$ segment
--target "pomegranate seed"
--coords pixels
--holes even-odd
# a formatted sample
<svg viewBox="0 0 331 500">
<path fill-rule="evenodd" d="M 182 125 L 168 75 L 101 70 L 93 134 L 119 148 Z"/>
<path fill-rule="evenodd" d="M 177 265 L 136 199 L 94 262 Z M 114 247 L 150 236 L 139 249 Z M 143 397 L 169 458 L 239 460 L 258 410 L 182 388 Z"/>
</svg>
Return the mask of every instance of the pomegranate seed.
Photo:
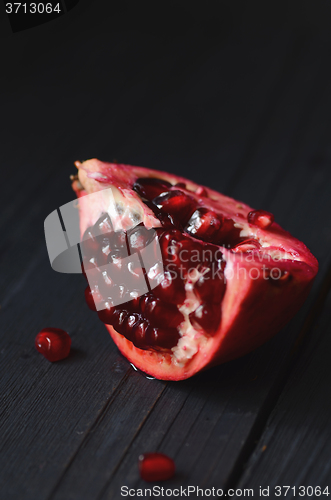
<svg viewBox="0 0 331 500">
<path fill-rule="evenodd" d="M 186 189 L 186 184 L 183 182 L 179 182 L 175 184 L 174 187 L 185 189 Z"/>
<path fill-rule="evenodd" d="M 107 259 L 107 263 L 110 264 L 115 264 L 113 265 L 120 269 L 122 268 L 122 259 L 126 257 L 125 254 L 123 257 L 123 250 L 119 249 L 114 249 L 108 254 Z"/>
<path fill-rule="evenodd" d="M 223 221 L 223 217 L 212 210 L 204 208 L 199 208 L 194 212 L 189 220 L 185 229 L 187 232 L 193 236 L 208 242 L 213 242 L 219 231 L 222 226 Z"/>
<path fill-rule="evenodd" d="M 124 257 L 128 255 L 127 242 L 127 235 L 125 231 L 121 230 L 119 230 L 110 235 L 110 243 L 109 241 L 110 249 L 111 251 L 116 250 L 121 250 L 122 254 L 123 258 Z"/>
<path fill-rule="evenodd" d="M 107 233 L 103 235 L 96 238 L 98 241 L 98 250 L 95 254 L 96 260 L 98 266 L 103 266 L 107 264 L 108 256 L 111 251 L 112 245 L 112 234 Z"/>
<path fill-rule="evenodd" d="M 87 304 L 92 311 L 95 311 L 100 308 L 99 306 L 104 303 L 104 297 L 101 293 L 99 288 L 98 285 L 94 285 L 92 288 L 88 287 L 85 290 L 85 297 Z"/>
<path fill-rule="evenodd" d="M 133 186 L 133 190 L 134 190 L 142 197 L 148 199 L 146 200 L 151 200 L 159 195 L 164 192 L 169 190 L 172 185 L 168 181 L 156 178 L 138 178 Z"/>
<path fill-rule="evenodd" d="M 220 230 L 214 240 L 213 243 L 217 245 L 220 245 L 231 248 L 241 242 L 242 238 L 240 236 L 241 229 L 234 226 L 234 222 L 232 219 L 228 219 L 224 218 L 223 221 L 222 226 Z"/>
<path fill-rule="evenodd" d="M 149 327 L 149 323 L 146 321 L 140 321 L 142 322 L 137 322 L 134 326 L 132 330 L 131 338 L 134 345 L 139 348 L 147 348 L 146 332 Z"/>
<path fill-rule="evenodd" d="M 162 276 L 158 285 L 152 290 L 155 296 L 166 302 L 174 304 L 181 304 L 184 302 L 186 295 L 184 285 L 180 275 L 173 277 L 169 271 L 165 271 Z"/>
<path fill-rule="evenodd" d="M 162 227 L 168 229 L 182 227 L 178 219 L 173 215 L 159 212 L 161 213 L 157 216 L 158 218 L 161 223 Z"/>
<path fill-rule="evenodd" d="M 164 252 L 161 246 L 162 255 L 164 260 L 164 267 L 167 267 L 170 271 L 175 268 L 172 266 L 180 267 L 182 263 L 180 256 L 182 247 L 182 242 L 171 239 Z M 161 243 L 165 246 L 165 240 Z M 184 260 L 186 264 L 186 259 L 184 259 Z"/>
<path fill-rule="evenodd" d="M 193 198 L 178 190 L 163 192 L 161 195 L 153 199 L 153 203 L 160 209 L 168 214 L 173 215 L 178 219 L 181 224 L 186 224 L 188 220 L 194 211 L 196 207 L 197 203 Z"/>
<path fill-rule="evenodd" d="M 182 314 L 175 305 L 163 302 L 159 299 L 155 298 L 150 298 L 146 305 L 144 313 L 146 317 L 149 321 L 154 327 L 161 327 L 165 325 L 170 328 L 178 326 L 184 320 L 184 316 Z"/>
<path fill-rule="evenodd" d="M 95 257 L 92 257 L 89 259 L 85 257 L 84 259 L 83 257 L 82 268 L 83 272 L 85 275 L 87 270 L 92 270 L 96 269 L 99 271 L 97 268 L 97 265 Z"/>
<path fill-rule="evenodd" d="M 126 333 L 125 322 L 128 316 L 128 312 L 125 310 L 121 310 L 116 308 L 114 313 L 113 314 L 113 320 L 112 318 L 114 328 L 120 333 L 122 334 Z"/>
<path fill-rule="evenodd" d="M 138 324 L 141 320 L 141 318 L 139 314 L 135 313 L 130 313 L 132 314 L 127 315 L 124 321 L 123 328 L 123 332 L 124 336 L 130 340 L 133 338 L 133 330 L 134 326 Z"/>
<path fill-rule="evenodd" d="M 204 187 L 200 186 L 199 186 L 196 191 L 196 194 L 199 196 L 204 197 L 208 197 L 208 193 L 206 189 Z"/>
<path fill-rule="evenodd" d="M 81 265 L 83 276 L 89 281 L 93 281 L 93 283 L 97 283 L 98 278 L 100 274 L 100 270 L 97 266 L 96 260 L 93 256 L 90 260 L 85 257 Z M 89 275 L 89 278 L 87 278 L 87 271 Z"/>
<path fill-rule="evenodd" d="M 106 297 L 110 296 L 109 293 L 111 293 L 111 290 L 115 284 L 114 278 L 113 275 L 115 273 L 111 273 L 108 271 L 112 271 L 114 270 L 114 266 L 110 266 L 108 267 L 111 268 L 101 272 L 99 276 L 99 280 L 98 284 L 101 292 L 104 297 Z"/>
<path fill-rule="evenodd" d="M 100 285 L 100 290 L 105 298 L 107 300 L 116 305 L 124 303 L 128 301 L 128 292 L 127 288 L 123 285 L 119 285 L 115 284 L 108 288 L 103 288 L 101 282 Z"/>
<path fill-rule="evenodd" d="M 196 268 L 197 264 L 201 262 L 202 254 L 202 245 L 198 242 L 192 241 L 191 239 L 187 239 L 182 241 L 180 247 L 177 247 L 179 265 L 186 270 L 193 269 L 191 268 Z"/>
<path fill-rule="evenodd" d="M 148 230 L 144 225 L 139 225 L 132 229 L 128 234 L 128 241 L 131 253 L 141 250 L 147 246 L 152 241 L 156 234 L 153 229 Z"/>
<path fill-rule="evenodd" d="M 225 281 L 224 274 L 221 269 L 217 269 L 217 274 L 214 269 L 208 268 L 202 269 L 203 275 L 198 279 L 194 285 L 194 290 L 200 299 L 207 302 L 211 301 L 212 302 L 217 303 L 221 302 L 225 292 Z"/>
<path fill-rule="evenodd" d="M 95 236 L 93 235 L 92 228 L 88 228 L 84 233 L 81 243 L 81 245 L 83 256 L 88 257 L 93 257 L 95 253 L 99 250 L 99 242 Z"/>
<path fill-rule="evenodd" d="M 133 298 L 129 301 L 123 304 L 123 306 L 125 306 L 128 311 L 133 312 L 139 312 L 140 310 L 139 303 L 140 305 L 140 298 L 141 298 L 138 293 L 137 296 Z M 132 292 L 131 291 L 130 296 L 132 296 Z"/>
<path fill-rule="evenodd" d="M 164 271 L 164 266 L 163 262 L 159 261 L 156 261 L 151 267 L 147 267 L 146 270 L 147 280 L 148 278 L 151 288 L 155 287 L 160 281 Z"/>
<path fill-rule="evenodd" d="M 141 478 L 146 481 L 150 482 L 167 480 L 173 477 L 175 473 L 175 464 L 173 460 L 165 454 L 159 453 L 147 453 L 139 456 L 139 470 Z"/>
<path fill-rule="evenodd" d="M 197 328 L 201 327 L 206 332 L 210 334 L 214 333 L 217 329 L 220 321 L 221 315 L 221 311 L 219 306 L 213 306 L 212 304 L 204 303 L 199 306 L 195 311 L 189 314 L 189 318 L 191 323 L 193 327 Z"/>
<path fill-rule="evenodd" d="M 178 220 L 174 217 L 161 211 L 153 202 L 149 201 L 144 201 L 144 204 L 150 208 L 154 213 L 161 223 L 162 227 L 166 228 L 171 229 L 175 227 L 180 227 L 180 224 Z M 157 233 L 161 228 L 156 228 L 154 229 Z"/>
<path fill-rule="evenodd" d="M 113 227 L 109 216 L 107 213 L 103 213 L 93 227 L 93 234 L 96 236 L 113 232 Z"/>
<path fill-rule="evenodd" d="M 189 238 L 184 236 L 177 230 L 165 232 L 160 241 L 162 255 L 167 266 L 172 272 L 173 268 L 173 265 L 187 272 L 191 267 L 195 268 L 197 264 L 201 261 L 202 251 L 202 245 Z"/>
<path fill-rule="evenodd" d="M 147 294 L 143 295 L 140 298 L 140 304 L 139 302 L 140 308 L 143 314 L 145 314 L 146 308 L 149 301 L 153 300 L 154 297 L 152 293 Z"/>
<path fill-rule="evenodd" d="M 255 210 L 248 213 L 247 219 L 250 224 L 253 224 L 259 227 L 259 228 L 266 229 L 270 227 L 274 221 L 274 216 L 272 213 L 262 210 Z"/>
<path fill-rule="evenodd" d="M 161 249 L 162 254 L 165 259 L 169 256 L 169 247 L 170 247 L 174 245 L 183 239 L 183 236 L 181 232 L 177 229 L 173 229 L 168 231 L 164 232 L 159 237 Z"/>
<path fill-rule="evenodd" d="M 214 265 L 212 266 L 218 265 L 216 266 L 221 267 L 221 266 L 218 261 L 222 261 L 222 255 L 223 255 L 219 247 L 213 245 L 208 243 L 205 243 L 202 247 L 202 254 L 201 263 L 208 263 Z"/>
<path fill-rule="evenodd" d="M 180 337 L 178 330 L 175 328 L 156 328 L 149 326 L 146 331 L 147 344 L 157 350 L 159 348 L 170 349 L 176 346 Z"/>
<path fill-rule="evenodd" d="M 35 346 L 38 351 L 47 359 L 52 362 L 56 362 L 65 358 L 69 355 L 70 351 L 71 343 L 71 339 L 67 332 L 61 329 L 55 328 L 43 328 L 38 334 L 35 339 Z"/>
</svg>

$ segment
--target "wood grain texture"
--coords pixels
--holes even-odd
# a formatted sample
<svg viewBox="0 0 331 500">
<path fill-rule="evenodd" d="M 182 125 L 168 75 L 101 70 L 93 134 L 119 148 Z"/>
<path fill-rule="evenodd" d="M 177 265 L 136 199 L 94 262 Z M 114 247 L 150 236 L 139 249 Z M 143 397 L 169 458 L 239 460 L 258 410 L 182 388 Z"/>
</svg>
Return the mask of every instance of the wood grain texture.
<svg viewBox="0 0 331 500">
<path fill-rule="evenodd" d="M 246 470 L 238 485 L 240 487 L 251 487 L 256 488 L 260 485 L 269 486 L 273 492 L 276 485 L 289 485 L 297 488 L 298 492 L 300 486 L 319 486 L 323 488 L 330 487 L 331 465 L 330 455 L 331 451 L 331 438 L 330 423 L 331 413 L 330 398 L 328 397 L 331 380 L 330 358 L 330 294 L 319 319 L 314 325 L 309 338 L 303 345 L 301 354 L 271 415 L 254 453 L 246 466 Z M 288 494 L 288 498 L 294 498 L 293 489 Z"/>
<path fill-rule="evenodd" d="M 1 159 L 4 166 L 2 209 L 0 215 L 1 242 L 0 309 L 1 408 L 0 413 L 0 491 L 5 500 L 101 500 L 119 498 L 120 486 L 145 487 L 138 475 L 137 458 L 141 452 L 159 450 L 175 458 L 178 473 L 166 487 L 193 484 L 207 487 L 257 483 L 258 479 L 271 484 L 275 462 L 284 461 L 293 466 L 279 469 L 279 477 L 298 483 L 302 478 L 325 479 L 329 470 L 329 428 L 327 420 L 331 408 L 323 401 L 329 379 L 326 354 L 329 344 L 326 334 L 329 318 L 327 310 L 319 321 L 316 300 L 324 301 L 329 284 L 327 273 L 331 263 L 328 215 L 330 211 L 330 131 L 331 101 L 328 90 L 331 83 L 329 65 L 330 39 L 314 32 L 287 28 L 288 16 L 279 27 L 268 30 L 256 27 L 254 34 L 229 25 L 219 37 L 204 27 L 205 41 L 193 29 L 188 35 L 162 38 L 153 30 L 137 38 L 137 31 L 119 29 L 112 35 L 94 32 L 82 41 L 76 35 L 56 53 L 56 42 L 48 40 L 55 63 L 49 61 L 34 74 L 24 76 L 24 85 L 13 88 L 2 108 L 8 124 Z M 68 180 L 74 160 L 93 156 L 170 170 L 274 212 L 278 221 L 306 243 L 320 260 L 321 269 L 307 303 L 293 321 L 273 340 L 248 356 L 175 384 L 148 379 L 131 367 L 114 346 L 101 322 L 86 307 L 83 300 L 84 278 L 51 271 L 44 242 L 43 220 L 53 209 L 74 198 Z M 71 357 L 52 365 L 33 349 L 35 334 L 46 325 L 66 328 L 73 339 Z M 302 350 L 293 350 L 302 330 L 309 339 Z M 280 444 L 261 454 L 263 444 L 275 443 L 280 437 Z M 255 439 L 261 435 L 271 412 L 271 417 L 254 455 Z M 12 115 L 12 110 L 22 110 L 19 123 Z M 242 476 L 245 461 L 251 456 L 248 472 Z M 82 14 L 82 27 L 88 25 L 88 18 Z M 293 358 L 298 360 L 294 371 L 290 371 Z M 302 374 L 307 364 L 311 377 Z M 281 444 L 286 440 L 292 444 L 287 448 Z M 21 194 L 14 198 L 13 189 Z"/>
</svg>

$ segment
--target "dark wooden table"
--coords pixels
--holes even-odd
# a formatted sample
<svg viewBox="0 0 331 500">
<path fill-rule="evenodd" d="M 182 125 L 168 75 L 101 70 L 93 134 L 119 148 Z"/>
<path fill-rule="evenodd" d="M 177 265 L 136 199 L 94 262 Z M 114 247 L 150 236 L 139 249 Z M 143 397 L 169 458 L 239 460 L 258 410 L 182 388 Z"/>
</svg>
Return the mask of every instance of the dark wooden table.
<svg viewBox="0 0 331 500">
<path fill-rule="evenodd" d="M 317 498 L 319 491 L 299 490 L 299 486 L 331 488 L 331 334 L 331 266 L 331 64 L 330 6 L 325 2 L 287 2 L 274 9 L 262 2 L 260 7 L 224 3 L 220 14 L 210 5 L 155 7 L 146 17 L 138 5 L 126 7 L 99 0 L 44 26 L 2 38 L 0 80 L 1 98 L 0 329 L 1 378 L 0 465 L 0 498 L 6 500 L 100 500 L 121 498 L 121 486 L 144 488 L 149 486 L 138 478 L 137 457 L 144 451 L 161 451 L 176 459 L 177 477 L 161 486 L 168 488 L 229 488 L 254 490 L 254 498 L 259 498 L 259 488 L 270 488 L 270 498 L 276 498 L 277 486 L 291 486 L 285 498 Z M 74 198 L 68 176 L 75 172 L 73 161 L 92 157 L 168 170 L 214 188 L 258 208 L 270 210 L 281 225 L 303 240 L 319 260 L 320 270 L 309 297 L 299 313 L 272 341 L 245 357 L 175 384 L 150 379 L 136 372 L 119 353 L 102 324 L 84 303 L 84 277 L 57 273 L 51 269 L 44 240 L 43 221 L 51 211 Z M 65 328 L 72 336 L 72 353 L 65 361 L 51 364 L 34 350 L 35 334 L 46 325 Z"/>
</svg>

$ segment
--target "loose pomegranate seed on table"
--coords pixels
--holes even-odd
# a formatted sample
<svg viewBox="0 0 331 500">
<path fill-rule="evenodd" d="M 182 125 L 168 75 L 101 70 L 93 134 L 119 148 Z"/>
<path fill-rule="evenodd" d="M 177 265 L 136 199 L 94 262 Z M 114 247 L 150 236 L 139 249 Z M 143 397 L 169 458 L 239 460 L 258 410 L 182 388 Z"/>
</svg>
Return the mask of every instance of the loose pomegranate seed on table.
<svg viewBox="0 0 331 500">
<path fill-rule="evenodd" d="M 78 181 L 73 181 L 73 187 L 82 203 L 80 214 L 82 241 L 83 270 L 89 285 L 85 292 L 86 301 L 90 309 L 96 310 L 121 352 L 138 368 L 157 378 L 168 380 L 179 380 L 187 378 L 205 368 L 244 355 L 270 338 L 289 320 L 304 301 L 317 269 L 317 262 L 306 247 L 275 223 L 272 213 L 262 210 L 254 210 L 247 205 L 175 175 L 142 168 L 101 162 L 95 159 L 75 164 L 78 168 Z M 98 202 L 96 197 L 98 190 L 102 192 Z M 94 201 L 89 205 L 90 192 Z"/>
<path fill-rule="evenodd" d="M 147 453 L 139 456 L 139 469 L 140 475 L 142 479 L 148 482 L 164 481 L 170 479 L 174 476 L 175 472 L 175 464 L 173 460 L 165 454 L 159 453 Z"/>
<path fill-rule="evenodd" d="M 61 329 L 57 328 L 48 327 L 41 330 L 37 335 L 35 339 L 35 346 L 38 352 L 39 352 L 47 359 L 51 362 L 55 362 L 61 360 L 65 358 L 69 355 L 71 346 L 71 339 L 67 332 Z"/>
</svg>

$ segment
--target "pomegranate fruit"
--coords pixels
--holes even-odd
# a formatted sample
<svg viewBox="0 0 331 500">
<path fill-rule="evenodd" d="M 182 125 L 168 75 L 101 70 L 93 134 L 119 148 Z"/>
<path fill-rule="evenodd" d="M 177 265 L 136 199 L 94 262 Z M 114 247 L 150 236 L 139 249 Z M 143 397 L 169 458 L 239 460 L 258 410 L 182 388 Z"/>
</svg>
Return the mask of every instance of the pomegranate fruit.
<svg viewBox="0 0 331 500">
<path fill-rule="evenodd" d="M 147 453 L 139 456 L 139 469 L 140 475 L 142 479 L 148 482 L 161 481 L 167 480 L 173 477 L 175 473 L 175 464 L 173 460 L 165 454 L 159 453 Z"/>
<path fill-rule="evenodd" d="M 306 246 L 280 227 L 269 212 L 257 210 L 208 188 L 168 173 L 120 164 L 105 163 L 93 159 L 81 163 L 77 161 L 78 175 L 73 180 L 73 188 L 79 198 L 80 228 L 82 239 L 83 271 L 89 282 L 85 295 L 90 309 L 95 310 L 121 352 L 138 368 L 156 378 L 168 380 L 186 379 L 201 370 L 246 354 L 270 338 L 291 319 L 305 300 L 318 269 L 318 263 Z"/>
<path fill-rule="evenodd" d="M 67 332 L 61 329 L 57 328 L 53 328 L 49 327 L 41 330 L 37 335 L 35 339 L 35 346 L 38 351 L 47 359 L 52 362 L 56 362 L 65 358 L 69 355 L 71 346 L 71 339 Z"/>
</svg>

